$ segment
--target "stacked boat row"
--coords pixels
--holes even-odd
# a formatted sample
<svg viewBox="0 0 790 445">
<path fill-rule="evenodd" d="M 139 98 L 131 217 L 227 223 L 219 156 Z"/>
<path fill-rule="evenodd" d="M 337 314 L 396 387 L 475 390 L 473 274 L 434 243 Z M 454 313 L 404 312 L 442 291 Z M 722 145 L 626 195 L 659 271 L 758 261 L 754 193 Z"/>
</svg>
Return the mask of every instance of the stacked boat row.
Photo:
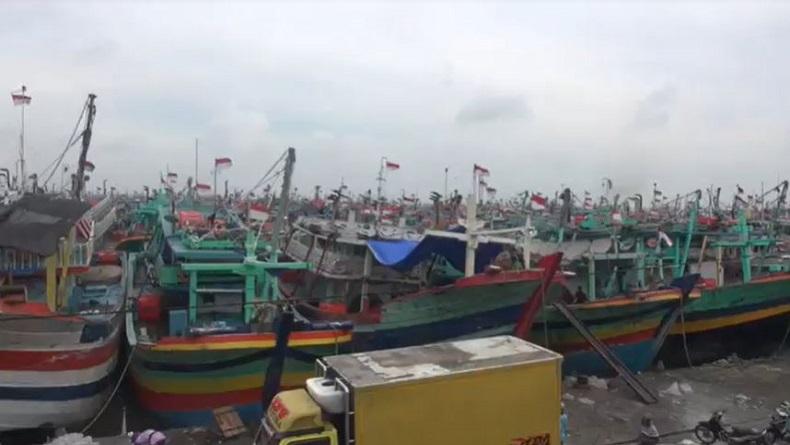
<svg viewBox="0 0 790 445">
<path fill-rule="evenodd" d="M 0 429 L 81 424 L 93 417 L 110 394 L 124 320 L 130 377 L 139 404 L 172 426 L 213 424 L 215 408 L 232 406 L 248 421 L 261 417 L 261 392 L 267 368 L 276 349 L 278 314 L 286 310 L 295 312 L 281 383 L 283 387 L 297 386 L 313 373 L 315 358 L 342 352 L 371 350 L 517 332 L 529 317 L 527 339 L 562 353 L 565 374 L 607 375 L 613 372 L 564 313 L 552 303 L 560 301 L 633 372 L 643 371 L 659 359 L 669 364 L 696 363 L 734 352 L 744 343 L 755 353 L 754 345 L 781 338 L 790 321 L 790 262 L 782 254 L 776 229 L 752 223 L 742 211 L 728 220 L 701 220 L 694 200 L 673 224 L 600 224 L 594 228 L 580 224 L 532 225 L 532 218 L 552 221 L 552 213 L 529 210 L 523 223 L 501 228 L 478 220 L 475 200 L 468 201 L 464 216 L 440 230 L 409 225 L 406 217 L 386 227 L 373 212 L 358 221 L 354 212 L 317 213 L 304 208 L 312 203 L 289 203 L 287 187 L 275 203 L 210 199 L 165 188 L 144 200 L 126 203 L 134 207 L 105 246 L 113 251 L 92 250 L 101 235 L 79 233 L 85 205 L 42 204 L 26 198 L 14 205 L 10 212 L 46 214 L 59 221 L 32 239 L 9 217 L 0 222 L 0 246 L 4 249 L 3 270 L 9 279 L 0 290 Z M 692 273 L 700 277 L 690 294 L 670 285 L 673 280 Z M 546 261 L 555 250 L 565 255 L 557 273 L 549 273 Z M 264 207 L 267 217 L 250 218 L 252 208 L 259 215 Z"/>
</svg>

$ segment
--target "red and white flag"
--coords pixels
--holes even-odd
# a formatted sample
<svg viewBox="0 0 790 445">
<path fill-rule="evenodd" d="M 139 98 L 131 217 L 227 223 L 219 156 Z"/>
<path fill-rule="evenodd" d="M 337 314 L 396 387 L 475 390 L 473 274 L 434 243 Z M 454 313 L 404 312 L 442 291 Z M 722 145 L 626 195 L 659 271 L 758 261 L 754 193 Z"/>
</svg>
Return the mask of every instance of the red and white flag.
<svg viewBox="0 0 790 445">
<path fill-rule="evenodd" d="M 547 198 L 536 194 L 533 194 L 530 199 L 531 200 L 531 204 L 533 209 L 542 210 L 546 208 L 547 200 Z"/>
<path fill-rule="evenodd" d="M 215 161 L 215 169 L 220 170 L 222 170 L 228 168 L 232 166 L 232 162 L 230 158 L 226 157 L 221 157 L 223 158 L 216 158 Z"/>
<path fill-rule="evenodd" d="M 196 183 L 195 188 L 199 196 L 205 196 L 211 193 L 211 186 L 207 184 L 200 183 Z"/>
<path fill-rule="evenodd" d="M 76 231 L 77 235 L 83 239 L 88 240 L 93 236 L 94 232 L 94 220 L 87 218 L 82 218 L 76 222 Z"/>
<path fill-rule="evenodd" d="M 398 170 L 400 167 L 401 166 L 397 163 L 385 160 L 385 167 L 389 170 Z"/>
<path fill-rule="evenodd" d="M 474 173 L 477 174 L 482 177 L 489 176 L 490 172 L 487 168 L 484 167 L 477 164 L 474 164 Z"/>
<path fill-rule="evenodd" d="M 268 220 L 270 215 L 268 209 L 264 204 L 254 203 L 249 206 L 248 213 L 248 219 L 252 221 L 265 222 Z"/>
<path fill-rule="evenodd" d="M 95 165 L 91 162 L 86 160 L 84 164 L 84 170 L 87 172 L 93 172 L 95 169 Z"/>
<path fill-rule="evenodd" d="M 17 106 L 22 105 L 29 105 L 32 99 L 31 96 L 26 93 L 27 90 L 25 86 L 22 86 L 20 90 L 11 93 L 13 105 Z"/>
</svg>

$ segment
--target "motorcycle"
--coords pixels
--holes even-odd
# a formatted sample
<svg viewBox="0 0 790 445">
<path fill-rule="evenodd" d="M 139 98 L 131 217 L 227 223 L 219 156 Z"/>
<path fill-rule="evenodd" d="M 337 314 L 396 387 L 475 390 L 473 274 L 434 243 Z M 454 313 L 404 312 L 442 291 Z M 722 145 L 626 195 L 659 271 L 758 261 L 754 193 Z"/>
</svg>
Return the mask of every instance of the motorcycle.
<svg viewBox="0 0 790 445">
<path fill-rule="evenodd" d="M 715 411 L 709 420 L 699 422 L 695 428 L 694 433 L 697 438 L 702 444 L 709 445 L 714 443 L 717 441 L 727 442 L 728 435 L 723 421 L 724 411 Z"/>
<path fill-rule="evenodd" d="M 716 411 L 709 420 L 698 423 L 694 430 L 695 435 L 700 442 L 706 445 L 709 445 L 719 441 L 732 445 L 772 445 L 776 439 L 776 435 L 769 429 L 760 430 L 745 428 L 740 428 L 728 425 L 723 422 L 724 411 Z"/>
<path fill-rule="evenodd" d="M 777 408 L 772 416 L 768 429 L 776 439 L 781 439 L 786 442 L 790 442 L 790 402 L 784 402 Z"/>
</svg>

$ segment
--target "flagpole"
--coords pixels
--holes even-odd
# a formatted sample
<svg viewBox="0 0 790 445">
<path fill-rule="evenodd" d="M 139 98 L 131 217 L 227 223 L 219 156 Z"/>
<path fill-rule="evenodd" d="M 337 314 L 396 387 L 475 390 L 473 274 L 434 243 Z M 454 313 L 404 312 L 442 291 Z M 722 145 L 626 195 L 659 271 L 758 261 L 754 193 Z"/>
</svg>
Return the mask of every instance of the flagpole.
<svg viewBox="0 0 790 445">
<path fill-rule="evenodd" d="M 195 138 L 195 175 L 194 179 L 195 185 L 195 190 L 197 190 L 198 178 L 198 138 Z"/>
<path fill-rule="evenodd" d="M 25 105 L 26 104 L 22 103 L 21 108 L 21 122 L 20 145 L 20 160 L 21 192 L 24 194 L 26 183 L 25 163 L 24 156 L 24 140 L 25 124 L 24 126 L 25 118 Z M 25 94 L 25 89 L 23 86 L 23 94 Z"/>
<path fill-rule="evenodd" d="M 377 179 L 378 183 L 377 195 L 376 212 L 376 219 L 374 223 L 374 227 L 378 227 L 377 226 L 381 217 L 381 210 L 382 188 L 382 184 L 384 180 L 384 166 L 386 161 L 386 157 L 381 157 L 380 162 L 380 167 L 379 174 Z"/>
<path fill-rule="evenodd" d="M 444 187 L 444 196 L 445 200 L 447 199 L 448 189 L 448 175 L 449 167 L 445 167 Z"/>
<path fill-rule="evenodd" d="M 216 211 L 217 205 L 217 197 L 218 199 L 217 190 L 217 171 L 218 169 L 216 163 L 215 161 L 215 167 L 213 171 L 214 201 L 214 207 Z"/>
</svg>

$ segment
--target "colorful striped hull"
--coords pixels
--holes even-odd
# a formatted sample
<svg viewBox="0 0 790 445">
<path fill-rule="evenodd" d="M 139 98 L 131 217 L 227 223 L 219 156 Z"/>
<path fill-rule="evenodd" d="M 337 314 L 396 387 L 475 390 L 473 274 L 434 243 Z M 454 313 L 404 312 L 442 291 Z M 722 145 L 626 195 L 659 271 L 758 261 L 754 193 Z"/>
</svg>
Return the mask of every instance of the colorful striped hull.
<svg viewBox="0 0 790 445">
<path fill-rule="evenodd" d="M 138 344 L 135 350 L 131 370 L 137 397 L 142 406 L 156 415 L 168 426 L 206 425 L 214 423 L 212 410 L 225 406 L 234 406 L 246 421 L 256 421 L 263 414 L 260 405 L 262 386 L 275 342 L 274 333 L 257 334 L 230 334 L 191 338 L 166 338 L 155 344 Z M 289 342 L 289 354 L 286 359 L 282 379 L 282 387 L 294 387 L 303 385 L 305 379 L 315 374 L 315 358 L 340 353 L 352 338 L 349 331 L 305 331 L 292 333 Z"/>
<path fill-rule="evenodd" d="M 770 346 L 781 339 L 790 322 L 790 274 L 780 274 L 758 279 L 747 284 L 731 285 L 703 291 L 701 298 L 692 302 L 686 307 L 683 319 L 678 321 L 672 329 L 666 345 L 661 352 L 661 359 L 671 365 L 687 365 L 683 336 L 684 331 L 686 335 L 685 341 L 692 362 L 696 363 L 713 360 L 734 353 L 744 356 L 754 356 L 769 351 L 761 346 Z"/>
<path fill-rule="evenodd" d="M 89 420 L 97 413 L 109 394 L 119 346 L 121 318 L 117 316 L 110 336 L 94 343 L 58 346 L 51 348 L 31 348 L 6 346 L 0 349 L 0 431 L 19 429 L 37 428 L 43 425 L 62 426 L 78 425 Z"/>
<path fill-rule="evenodd" d="M 490 283 L 482 282 L 467 286 L 455 286 L 386 304 L 382 314 L 381 323 L 360 325 L 355 328 L 353 345 L 355 350 L 383 349 L 450 340 L 512 333 L 525 301 L 537 286 L 539 281 L 530 279 Z M 653 357 L 651 352 L 658 327 L 680 298 L 676 291 L 658 291 L 645 294 L 639 300 L 620 298 L 572 306 L 574 312 L 596 336 L 610 346 L 631 369 L 641 372 L 651 364 Z M 591 350 L 586 341 L 566 319 L 549 305 L 535 320 L 530 340 L 565 354 L 564 369 L 565 373 L 577 373 L 605 375 L 611 372 L 605 362 Z M 550 294 L 558 291 L 559 287 L 553 287 Z"/>
</svg>

